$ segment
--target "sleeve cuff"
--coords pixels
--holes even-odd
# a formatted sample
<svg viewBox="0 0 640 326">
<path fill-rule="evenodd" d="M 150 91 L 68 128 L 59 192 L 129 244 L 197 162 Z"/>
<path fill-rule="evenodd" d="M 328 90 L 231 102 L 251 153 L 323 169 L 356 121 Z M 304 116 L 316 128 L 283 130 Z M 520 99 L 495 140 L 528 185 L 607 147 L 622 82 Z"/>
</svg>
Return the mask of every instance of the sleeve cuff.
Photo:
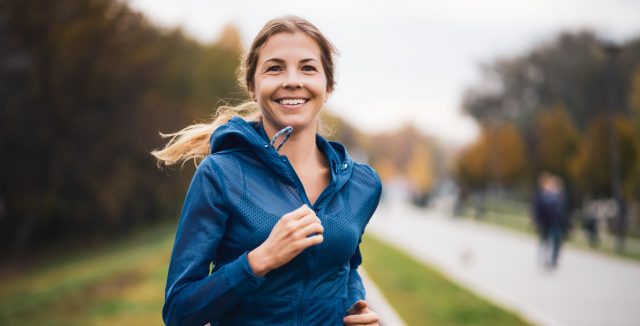
<svg viewBox="0 0 640 326">
<path fill-rule="evenodd" d="M 243 294 L 259 288 L 260 286 L 266 279 L 265 277 L 258 276 L 254 274 L 248 262 L 247 253 L 246 252 L 233 262 L 227 265 L 227 271 L 226 275 L 230 285 L 233 288 L 239 293 Z"/>
</svg>

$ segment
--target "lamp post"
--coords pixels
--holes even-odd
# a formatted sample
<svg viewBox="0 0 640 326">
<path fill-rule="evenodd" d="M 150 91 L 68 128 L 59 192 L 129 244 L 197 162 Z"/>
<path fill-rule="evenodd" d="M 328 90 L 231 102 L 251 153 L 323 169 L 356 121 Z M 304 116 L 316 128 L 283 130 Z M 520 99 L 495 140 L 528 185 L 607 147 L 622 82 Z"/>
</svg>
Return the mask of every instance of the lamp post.
<svg viewBox="0 0 640 326">
<path fill-rule="evenodd" d="M 616 240 L 616 251 L 620 252 L 624 251 L 625 219 L 625 210 L 620 188 L 619 151 L 619 147 L 618 136 L 615 124 L 616 107 L 615 98 L 615 89 L 614 85 L 615 79 L 614 71 L 616 58 L 622 50 L 622 47 L 611 41 L 601 43 L 601 47 L 607 57 L 606 100 L 608 113 L 609 141 L 609 153 L 612 197 L 616 205 L 614 220 L 614 224 Z"/>
</svg>

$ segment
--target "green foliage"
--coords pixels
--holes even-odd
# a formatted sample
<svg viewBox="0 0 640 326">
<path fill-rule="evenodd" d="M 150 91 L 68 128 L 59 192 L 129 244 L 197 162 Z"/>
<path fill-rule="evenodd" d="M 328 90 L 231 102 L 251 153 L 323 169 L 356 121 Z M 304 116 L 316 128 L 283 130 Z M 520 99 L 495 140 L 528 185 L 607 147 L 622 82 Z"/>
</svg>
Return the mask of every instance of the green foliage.
<svg viewBox="0 0 640 326">
<path fill-rule="evenodd" d="M 463 151 L 457 161 L 457 172 L 458 182 L 465 187 L 472 189 L 481 189 L 493 182 L 498 182 L 503 185 L 514 186 L 520 184 L 526 171 L 524 143 L 516 126 L 510 123 L 502 122 L 485 126 L 481 135 L 476 142 Z"/>
<path fill-rule="evenodd" d="M 493 125 L 508 123 L 516 126 L 523 140 L 526 160 L 523 169 L 519 170 L 520 177 L 534 177 L 539 171 L 546 170 L 558 175 L 566 180 L 572 205 L 577 205 L 584 195 L 599 196 L 611 196 L 611 160 L 608 126 L 611 115 L 615 116 L 615 127 L 619 150 L 617 159 L 625 196 L 630 199 L 640 200 L 640 170 L 637 158 L 640 146 L 640 94 L 640 37 L 621 44 L 622 51 L 614 56 L 606 51 L 596 34 L 585 31 L 573 33 L 563 33 L 549 42 L 539 45 L 520 56 L 498 59 L 482 67 L 482 81 L 468 89 L 464 96 L 463 107 L 484 125 L 484 134 L 489 133 Z M 490 171 L 498 169 L 491 163 L 477 163 L 485 156 L 477 154 L 485 150 L 480 143 L 489 141 L 485 138 L 465 151 L 458 163 L 457 176 L 464 183 L 483 189 L 496 182 L 513 190 L 513 184 L 499 179 Z"/>
<path fill-rule="evenodd" d="M 537 112 L 534 128 L 536 136 L 536 142 L 535 155 L 538 159 L 538 166 L 540 170 L 544 170 L 563 177 L 568 177 L 568 162 L 567 158 L 573 157 L 577 151 L 580 139 L 580 135 L 574 126 L 564 107 L 560 106 L 556 106 L 551 109 Z"/>
<path fill-rule="evenodd" d="M 223 40 L 214 45 L 203 45 L 187 37 L 179 30 L 164 30 L 151 25 L 141 14 L 131 11 L 125 2 L 113 0 L 84 1 L 80 0 L 43 1 L 31 0 L 0 1 L 0 54 L 0 143 L 0 246 L 7 249 L 0 255 L 23 255 L 35 248 L 72 235 L 76 237 L 98 232 L 120 232 L 134 225 L 146 223 L 158 216 L 175 216 L 189 178 L 189 173 L 169 178 L 166 172 L 158 170 L 149 152 L 163 144 L 157 133 L 174 131 L 212 114 L 218 99 L 231 94 L 237 100 L 244 98 L 235 81 L 235 69 L 238 64 L 239 48 L 227 46 Z"/>
<path fill-rule="evenodd" d="M 611 132 L 608 118 L 595 119 L 589 127 L 579 146 L 578 152 L 571 162 L 571 175 L 576 184 L 583 193 L 589 193 L 597 195 L 611 195 L 611 165 L 610 142 Z M 630 121 L 618 116 L 613 120 L 616 136 L 618 152 L 618 168 L 623 185 L 623 189 L 627 189 L 626 197 L 631 197 L 630 189 L 639 182 L 633 175 L 638 172 L 637 167 L 639 161 L 638 145 Z"/>
</svg>

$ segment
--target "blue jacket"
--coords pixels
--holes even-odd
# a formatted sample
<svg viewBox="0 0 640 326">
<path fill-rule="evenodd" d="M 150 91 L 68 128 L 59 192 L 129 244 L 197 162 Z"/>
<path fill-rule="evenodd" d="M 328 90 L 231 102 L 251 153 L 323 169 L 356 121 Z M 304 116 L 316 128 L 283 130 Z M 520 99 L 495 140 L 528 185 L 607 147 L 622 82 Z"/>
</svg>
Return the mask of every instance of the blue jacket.
<svg viewBox="0 0 640 326">
<path fill-rule="evenodd" d="M 381 182 L 375 171 L 366 165 L 353 162 L 342 144 L 327 141 L 318 135 L 315 141 L 330 163 L 331 181 L 312 206 L 309 201 L 302 185 L 286 156 L 280 156 L 270 142 L 261 124 L 236 117 L 217 129 L 211 136 L 211 153 L 198 166 L 186 196 L 179 222 L 168 273 L 163 318 L 167 325 L 204 325 L 208 322 L 215 325 L 343 325 L 342 320 L 351 304 L 365 297 L 365 290 L 357 270 L 361 262 L 359 247 L 362 234 L 378 203 L 381 191 Z M 253 274 L 247 260 L 247 253 L 266 240 L 272 229 L 281 216 L 298 208 L 304 204 L 314 209 L 324 228 L 323 243 L 308 248 L 288 263 L 262 277 Z"/>
</svg>

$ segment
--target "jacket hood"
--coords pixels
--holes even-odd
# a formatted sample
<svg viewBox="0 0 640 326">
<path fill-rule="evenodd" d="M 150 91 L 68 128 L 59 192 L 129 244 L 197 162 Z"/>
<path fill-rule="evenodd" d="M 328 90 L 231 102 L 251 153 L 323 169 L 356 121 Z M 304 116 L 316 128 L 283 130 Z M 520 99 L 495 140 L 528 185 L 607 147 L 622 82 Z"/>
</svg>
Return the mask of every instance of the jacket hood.
<svg viewBox="0 0 640 326">
<path fill-rule="evenodd" d="M 268 137 L 261 122 L 247 121 L 237 115 L 215 130 L 210 137 L 210 153 L 214 154 L 225 151 L 250 150 L 261 160 L 276 173 L 291 182 L 295 182 L 289 174 L 290 166 L 285 155 L 280 155 Z M 341 189 L 351 176 L 354 162 L 343 145 L 336 142 L 328 141 L 316 133 L 316 143 L 318 147 L 328 160 L 331 172 L 331 181 L 329 186 L 334 185 L 337 190 Z M 286 146 L 287 134 L 282 140 L 278 140 L 282 145 Z M 286 133 L 288 126 L 279 133 Z"/>
</svg>

